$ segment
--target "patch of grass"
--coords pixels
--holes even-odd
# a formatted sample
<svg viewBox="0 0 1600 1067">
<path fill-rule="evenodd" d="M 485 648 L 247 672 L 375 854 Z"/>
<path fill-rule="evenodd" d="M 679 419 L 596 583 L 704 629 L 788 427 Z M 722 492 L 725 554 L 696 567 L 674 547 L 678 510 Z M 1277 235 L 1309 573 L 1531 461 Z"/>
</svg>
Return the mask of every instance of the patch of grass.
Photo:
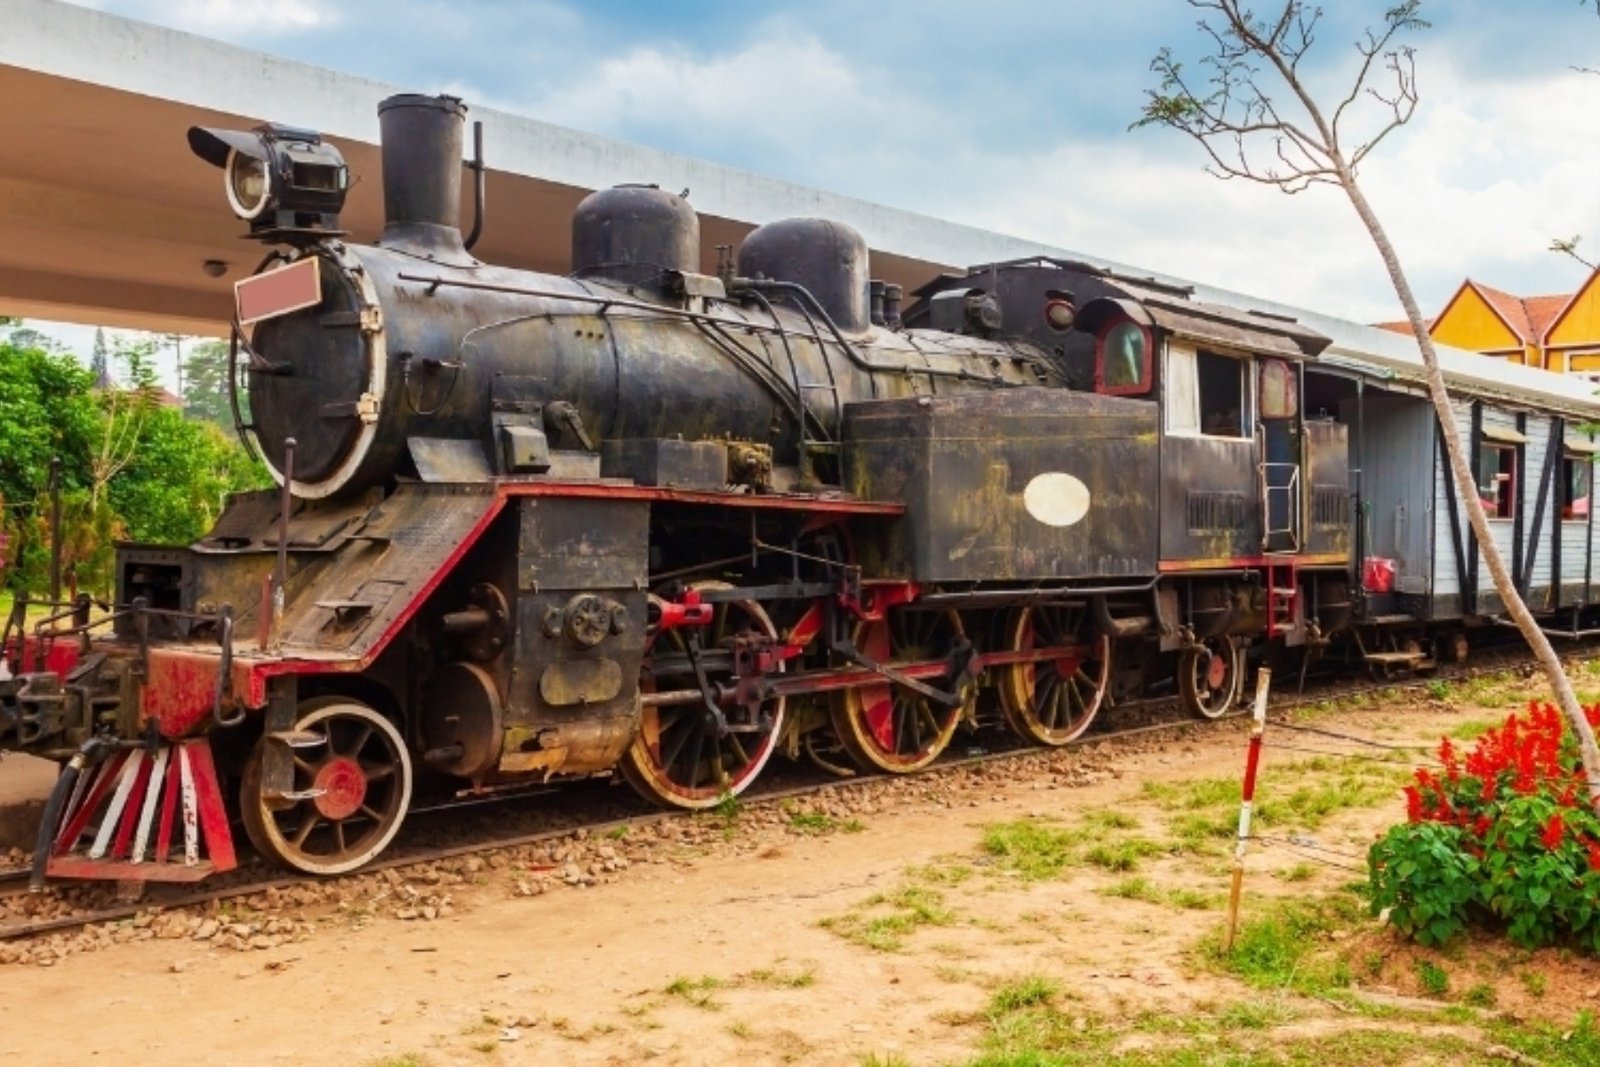
<svg viewBox="0 0 1600 1067">
<path fill-rule="evenodd" d="M 1134 829 L 1139 826 L 1139 821 L 1134 817 L 1123 812 L 1111 809 L 1094 809 L 1085 813 L 1082 821 L 1086 826 L 1107 830 L 1119 830 Z"/>
<path fill-rule="evenodd" d="M 1060 990 L 1059 984 L 1053 980 L 1040 976 L 1027 976 L 1005 981 L 991 995 L 987 1010 L 990 1016 L 1008 1014 L 1039 1006 L 1047 1005 L 1056 997 Z"/>
<path fill-rule="evenodd" d="M 715 1000 L 712 994 L 714 990 L 722 988 L 724 983 L 713 976 L 703 976 L 693 979 L 680 975 L 664 988 L 664 993 L 681 998 L 693 1006 L 707 1010 L 720 1010 L 721 1005 Z"/>
<path fill-rule="evenodd" d="M 1181 910 L 1212 910 L 1221 908 L 1223 901 L 1219 894 L 1206 892 L 1188 887 L 1177 887 L 1166 892 L 1166 903 Z"/>
<path fill-rule="evenodd" d="M 1053 878 L 1074 861 L 1070 835 L 1064 830 L 1042 826 L 1037 821 L 1019 820 L 1011 822 L 987 825 L 983 831 L 983 847 L 1001 869 L 1012 872 L 1026 880 L 1037 881 Z"/>
<path fill-rule="evenodd" d="M 1207 941 L 1202 955 L 1214 966 L 1261 988 L 1289 988 L 1318 996 L 1350 986 L 1351 978 L 1345 959 L 1319 949 L 1334 931 L 1349 928 L 1364 920 L 1354 898 L 1330 897 L 1307 901 L 1288 901 L 1262 916 L 1253 918 L 1241 924 L 1232 952 L 1223 950 L 1220 932 Z"/>
<path fill-rule="evenodd" d="M 859 910 L 821 920 L 818 925 L 852 942 L 879 951 L 898 951 L 903 947 L 907 936 L 925 926 L 948 926 L 955 922 L 955 913 L 946 907 L 943 892 L 920 885 L 904 886 L 893 894 L 877 894 L 867 900 Z"/>
<path fill-rule="evenodd" d="M 1142 838 L 1126 838 L 1096 844 L 1086 851 L 1085 858 L 1092 864 L 1114 872 L 1127 872 L 1136 869 L 1140 859 L 1165 851 L 1158 843 Z"/>
<path fill-rule="evenodd" d="M 1483 1045 L 1476 1035 L 1460 1036 L 1439 1032 L 1340 1026 L 1314 1036 L 1293 1037 L 1276 1032 L 1279 1026 L 1296 1018 L 1292 1005 L 1233 1004 L 1209 1017 L 1145 1016 L 1136 1028 L 1157 1039 L 1121 1049 L 1127 1026 L 1083 1017 L 1073 1018 L 1048 1008 L 1036 1006 L 992 1018 L 979 1055 L 962 1062 L 964 1067 L 1251 1067 L 1269 1064 L 1291 1067 L 1369 1067 L 1373 1064 L 1451 1065 L 1483 1062 Z"/>
<path fill-rule="evenodd" d="M 839 823 L 831 816 L 821 811 L 790 811 L 788 823 L 790 828 L 804 834 L 819 835 L 830 833 L 837 829 Z"/>
<path fill-rule="evenodd" d="M 1238 823 L 1237 814 L 1224 811 L 1208 813 L 1187 812 L 1174 816 L 1169 823 L 1169 828 L 1182 850 L 1203 855 L 1215 855 L 1223 851 L 1222 843 L 1236 838 Z"/>
<path fill-rule="evenodd" d="M 1273 792 L 1268 783 L 1264 802 L 1257 806 L 1257 815 L 1268 825 L 1295 825 L 1310 829 L 1317 828 L 1328 817 L 1345 810 L 1375 806 L 1392 801 L 1396 790 L 1408 772 L 1398 767 L 1391 769 L 1369 763 L 1358 769 L 1344 771 L 1333 779 L 1324 778 L 1296 788 L 1285 796 Z M 1290 768 L 1290 773 L 1298 774 L 1319 768 Z"/>
<path fill-rule="evenodd" d="M 1473 1007 L 1487 1009 L 1495 1007 L 1497 1003 L 1497 994 L 1493 986 L 1486 983 L 1479 983 L 1465 991 L 1462 996 L 1463 1003 Z"/>
<path fill-rule="evenodd" d="M 1544 973 L 1530 970 L 1521 972 L 1520 978 L 1524 987 L 1530 995 L 1536 998 L 1541 998 L 1545 995 L 1547 988 L 1547 979 Z"/>
<path fill-rule="evenodd" d="M 407 1052 L 396 1055 L 368 1061 L 365 1067 L 428 1067 L 430 1061 L 425 1057 L 416 1053 Z"/>
<path fill-rule="evenodd" d="M 967 968 L 946 964 L 941 964 L 934 968 L 934 973 L 940 980 L 952 984 L 963 984 L 973 981 L 977 976 L 975 972 Z"/>
<path fill-rule="evenodd" d="M 1241 783 L 1237 778 L 1202 778 L 1183 783 L 1173 804 L 1169 805 L 1188 810 L 1197 810 L 1216 807 L 1220 805 L 1236 809 L 1240 803 Z"/>
<path fill-rule="evenodd" d="M 816 981 L 815 971 L 810 968 L 797 971 L 775 969 L 760 969 L 751 972 L 746 976 L 752 981 L 764 986 L 795 988 L 805 988 L 814 985 Z"/>
<path fill-rule="evenodd" d="M 726 1031 L 732 1036 L 741 1040 L 749 1040 L 754 1037 L 754 1032 L 750 1025 L 746 1022 L 742 1020 L 736 1020 L 726 1026 Z"/>
<path fill-rule="evenodd" d="M 1462 701 L 1482 706 L 1494 705 L 1501 702 L 1505 696 L 1504 689 L 1512 679 L 1504 673 L 1496 673 L 1475 676 L 1461 681 L 1456 686 L 1457 695 Z"/>
<path fill-rule="evenodd" d="M 881 1056 L 875 1052 L 867 1055 L 859 1061 L 862 1067 L 911 1067 L 911 1062 L 897 1052 Z"/>
<path fill-rule="evenodd" d="M 1495 1040 L 1545 1067 L 1589 1067 L 1600 1062 L 1600 1031 L 1596 1030 L 1594 1014 L 1587 1010 L 1580 1012 L 1572 1026 L 1564 1029 L 1544 1024 L 1535 1024 L 1518 1027 L 1506 1022 L 1492 1024 L 1491 1033 Z"/>
<path fill-rule="evenodd" d="M 1163 902 L 1163 893 L 1142 876 L 1133 876 L 1122 880 L 1100 890 L 1103 895 L 1123 899 L 1141 900 L 1145 902 L 1158 904 Z"/>
<path fill-rule="evenodd" d="M 977 872 L 970 865 L 940 861 L 931 864 L 909 867 L 906 872 L 909 877 L 919 882 L 951 886 L 963 884 Z"/>
<path fill-rule="evenodd" d="M 631 826 L 625 824 L 613 828 L 605 833 L 605 837 L 612 840 L 619 840 L 627 837 L 630 832 Z"/>
<path fill-rule="evenodd" d="M 1499 725 L 1499 722 L 1481 719 L 1471 719 L 1458 724 L 1450 730 L 1449 735 L 1453 739 L 1465 741 L 1475 741 L 1488 730 Z"/>
<path fill-rule="evenodd" d="M 1444 996 L 1450 990 L 1450 980 L 1447 972 L 1431 960 L 1418 960 L 1416 967 L 1419 982 L 1424 992 L 1435 998 Z"/>
<path fill-rule="evenodd" d="M 499 1049 L 501 1043 L 497 1040 L 487 1039 L 473 1043 L 470 1047 L 472 1050 L 484 1054 L 495 1054 Z"/>
<path fill-rule="evenodd" d="M 1301 1014 L 1280 997 L 1233 1002 L 1216 1014 L 1217 1025 L 1226 1030 L 1265 1030 L 1291 1022 Z"/>
<path fill-rule="evenodd" d="M 1301 862 L 1285 870 L 1275 872 L 1275 876 L 1283 881 L 1292 883 L 1310 880 L 1316 872 L 1316 868 L 1313 864 L 1306 862 Z"/>
</svg>

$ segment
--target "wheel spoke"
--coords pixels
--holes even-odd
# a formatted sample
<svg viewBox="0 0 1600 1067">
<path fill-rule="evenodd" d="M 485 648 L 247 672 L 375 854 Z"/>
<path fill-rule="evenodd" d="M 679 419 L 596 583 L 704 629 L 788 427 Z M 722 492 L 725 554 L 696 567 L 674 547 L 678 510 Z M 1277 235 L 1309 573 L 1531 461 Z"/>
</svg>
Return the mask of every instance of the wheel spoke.
<svg viewBox="0 0 1600 1067">
<path fill-rule="evenodd" d="M 353 745 L 346 750 L 346 754 L 357 758 L 373 734 L 373 728 L 371 724 L 363 724 L 363 728 L 357 735 L 357 739 Z"/>
<path fill-rule="evenodd" d="M 684 748 L 695 732 L 695 717 L 698 713 L 693 708 L 688 711 L 672 716 L 670 720 L 661 730 L 660 736 L 662 741 L 658 746 L 658 757 L 661 768 L 668 769 L 675 765 Z M 669 748 L 665 742 L 669 734 L 673 736 L 673 742 Z"/>
<path fill-rule="evenodd" d="M 294 847 L 298 849 L 304 848 L 305 844 L 309 837 L 321 820 L 316 813 L 314 807 L 309 803 L 304 803 L 300 806 L 305 809 L 302 821 L 293 840 Z"/>
<path fill-rule="evenodd" d="M 686 766 L 685 784 L 692 788 L 698 784 L 700 776 L 699 770 L 704 749 L 706 731 L 702 728 L 698 728 L 693 731 L 694 744 L 691 757 Z"/>
<path fill-rule="evenodd" d="M 362 764 L 361 766 L 365 780 L 369 783 L 393 776 L 396 772 L 397 768 L 394 763 L 387 763 L 372 767 Z"/>
</svg>

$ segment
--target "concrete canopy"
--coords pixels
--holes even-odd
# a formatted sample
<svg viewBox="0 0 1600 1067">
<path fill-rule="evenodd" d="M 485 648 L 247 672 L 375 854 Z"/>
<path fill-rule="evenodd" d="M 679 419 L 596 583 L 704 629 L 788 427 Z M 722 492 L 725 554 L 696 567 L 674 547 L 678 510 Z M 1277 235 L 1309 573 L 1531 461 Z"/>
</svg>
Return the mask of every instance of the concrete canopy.
<svg viewBox="0 0 1600 1067">
<path fill-rule="evenodd" d="M 357 240 L 371 240 L 382 228 L 376 106 L 388 94 L 428 88 L 390 86 L 50 0 L 0 0 L 0 235 L 0 314 L 201 334 L 224 334 L 230 314 L 232 282 L 251 273 L 266 250 L 247 239 L 224 201 L 221 172 L 191 155 L 184 136 L 191 125 L 246 129 L 268 120 L 318 130 L 341 148 L 355 181 L 342 222 Z M 716 244 L 736 244 L 753 225 L 801 213 L 840 219 L 862 230 L 873 250 L 873 274 L 914 288 L 945 267 L 1049 251 L 1046 247 L 472 105 L 468 119 L 484 122 L 488 176 L 486 229 L 474 253 L 488 262 L 558 273 L 567 270 L 571 212 L 586 193 L 624 181 L 654 182 L 674 190 L 686 188 L 701 217 L 706 270 L 713 266 Z M 212 278 L 203 268 L 208 261 L 225 263 L 226 273 Z M 462 227 L 472 224 L 469 180 Z"/>
</svg>

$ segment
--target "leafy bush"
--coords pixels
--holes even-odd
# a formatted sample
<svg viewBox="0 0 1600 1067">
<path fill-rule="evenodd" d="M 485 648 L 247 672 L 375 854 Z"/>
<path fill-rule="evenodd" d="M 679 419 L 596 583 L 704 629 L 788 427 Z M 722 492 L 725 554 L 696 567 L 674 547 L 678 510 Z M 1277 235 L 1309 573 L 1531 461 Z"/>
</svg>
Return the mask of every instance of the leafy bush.
<svg viewBox="0 0 1600 1067">
<path fill-rule="evenodd" d="M 1447 737 L 1439 743 L 1440 772 L 1418 768 L 1413 785 L 1406 788 L 1408 822 L 1391 828 L 1368 852 L 1372 908 L 1398 929 L 1426 946 L 1444 943 L 1474 925 L 1502 929 L 1512 941 L 1527 947 L 1566 943 L 1592 953 L 1600 951 L 1600 820 L 1589 805 L 1575 742 L 1564 732 L 1564 719 L 1553 706 L 1536 702 L 1522 715 L 1513 715 L 1481 736 L 1463 759 Z M 1600 704 L 1586 710 L 1590 723 L 1600 722 Z"/>
</svg>

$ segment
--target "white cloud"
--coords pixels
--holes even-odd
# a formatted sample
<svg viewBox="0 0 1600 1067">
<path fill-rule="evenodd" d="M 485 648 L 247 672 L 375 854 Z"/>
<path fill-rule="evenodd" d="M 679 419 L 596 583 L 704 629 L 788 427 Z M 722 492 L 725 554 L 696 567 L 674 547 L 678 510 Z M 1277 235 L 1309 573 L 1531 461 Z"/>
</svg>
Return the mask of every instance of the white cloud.
<svg viewBox="0 0 1600 1067">
<path fill-rule="evenodd" d="M 1019 139 L 1011 150 L 982 150 L 970 133 L 986 116 L 909 94 L 886 76 L 809 33 L 770 32 L 709 56 L 649 45 L 605 61 L 579 82 L 522 103 L 549 120 L 728 160 L 782 177 L 1070 248 L 1079 252 L 1359 320 L 1398 318 L 1398 301 L 1358 218 L 1339 190 L 1321 187 L 1292 197 L 1248 182 L 1220 182 L 1202 172 L 1203 153 L 1179 134 L 1156 129 L 1045 145 Z M 1585 233 L 1588 247 L 1600 246 L 1600 207 L 1591 189 L 1600 165 L 1600 142 L 1584 137 L 1600 80 L 1556 68 L 1516 82 L 1455 70 L 1444 47 L 1425 56 L 1422 108 L 1370 158 L 1361 177 L 1428 313 L 1435 312 L 1465 275 L 1527 294 L 1560 290 L 1582 281 L 1575 265 L 1546 251 L 1551 237 Z"/>
</svg>

